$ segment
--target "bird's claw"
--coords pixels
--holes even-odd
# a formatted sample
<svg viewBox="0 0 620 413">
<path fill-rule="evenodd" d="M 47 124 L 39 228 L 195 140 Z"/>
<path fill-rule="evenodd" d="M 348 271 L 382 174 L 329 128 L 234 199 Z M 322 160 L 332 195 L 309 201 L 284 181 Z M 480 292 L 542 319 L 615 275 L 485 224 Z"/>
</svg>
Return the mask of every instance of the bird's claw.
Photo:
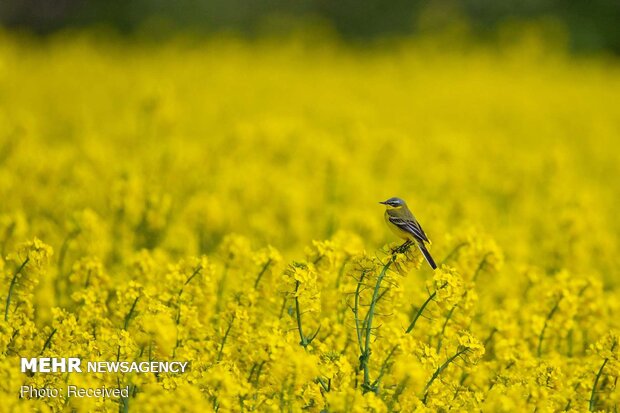
<svg viewBox="0 0 620 413">
<path fill-rule="evenodd" d="M 399 246 L 392 248 L 391 251 L 392 255 L 396 254 L 397 253 L 401 253 L 401 254 L 406 252 L 411 244 L 411 242 L 410 241 L 406 241 L 406 242 Z"/>
</svg>

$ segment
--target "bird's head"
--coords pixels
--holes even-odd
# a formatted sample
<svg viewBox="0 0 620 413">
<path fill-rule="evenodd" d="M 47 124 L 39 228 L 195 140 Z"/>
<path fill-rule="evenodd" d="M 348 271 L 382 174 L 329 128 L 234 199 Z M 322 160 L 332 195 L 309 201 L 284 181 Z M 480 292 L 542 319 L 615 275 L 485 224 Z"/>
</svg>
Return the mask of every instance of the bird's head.
<svg viewBox="0 0 620 413">
<path fill-rule="evenodd" d="M 400 198 L 396 197 L 392 197 L 385 201 L 379 203 L 386 205 L 387 210 L 388 209 L 395 209 L 400 208 L 406 205 L 405 201 Z"/>
</svg>

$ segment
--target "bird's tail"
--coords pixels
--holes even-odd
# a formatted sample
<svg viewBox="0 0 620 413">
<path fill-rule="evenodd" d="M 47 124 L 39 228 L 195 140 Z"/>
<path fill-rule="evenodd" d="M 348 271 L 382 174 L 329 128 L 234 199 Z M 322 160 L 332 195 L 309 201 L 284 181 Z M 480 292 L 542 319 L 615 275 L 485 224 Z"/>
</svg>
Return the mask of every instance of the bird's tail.
<svg viewBox="0 0 620 413">
<path fill-rule="evenodd" d="M 424 256 L 426 260 L 433 270 L 434 270 L 438 267 L 437 266 L 431 255 L 423 243 L 424 242 L 417 242 L 418 246 L 421 252 Z"/>
</svg>

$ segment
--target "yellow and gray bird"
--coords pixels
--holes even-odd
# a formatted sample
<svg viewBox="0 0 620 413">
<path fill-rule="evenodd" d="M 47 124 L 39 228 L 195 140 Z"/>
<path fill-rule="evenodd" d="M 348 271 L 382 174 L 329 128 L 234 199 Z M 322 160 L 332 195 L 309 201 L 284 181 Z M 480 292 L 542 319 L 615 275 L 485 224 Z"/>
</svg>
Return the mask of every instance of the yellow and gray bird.
<svg viewBox="0 0 620 413">
<path fill-rule="evenodd" d="M 405 201 L 401 198 L 394 197 L 379 203 L 386 206 L 386 210 L 384 216 L 387 224 L 393 232 L 406 241 L 403 247 L 415 242 L 428 263 L 434 271 L 437 266 L 429 252 L 426 248 L 425 243 L 431 243 L 421 226 L 409 209 Z"/>
</svg>

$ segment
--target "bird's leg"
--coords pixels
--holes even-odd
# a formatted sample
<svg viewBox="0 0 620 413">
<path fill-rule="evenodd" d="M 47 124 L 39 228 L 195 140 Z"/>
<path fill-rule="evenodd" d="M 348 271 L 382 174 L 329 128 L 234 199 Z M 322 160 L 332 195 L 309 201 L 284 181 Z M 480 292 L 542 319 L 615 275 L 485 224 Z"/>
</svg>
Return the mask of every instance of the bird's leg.
<svg viewBox="0 0 620 413">
<path fill-rule="evenodd" d="M 405 253 L 409 248 L 412 243 L 412 241 L 411 240 L 407 240 L 401 245 L 400 250 L 401 253 Z"/>
<path fill-rule="evenodd" d="M 412 241 L 410 240 L 406 240 L 403 244 L 397 247 L 392 250 L 392 253 L 402 253 L 406 252 L 408 248 L 412 243 Z"/>
</svg>

